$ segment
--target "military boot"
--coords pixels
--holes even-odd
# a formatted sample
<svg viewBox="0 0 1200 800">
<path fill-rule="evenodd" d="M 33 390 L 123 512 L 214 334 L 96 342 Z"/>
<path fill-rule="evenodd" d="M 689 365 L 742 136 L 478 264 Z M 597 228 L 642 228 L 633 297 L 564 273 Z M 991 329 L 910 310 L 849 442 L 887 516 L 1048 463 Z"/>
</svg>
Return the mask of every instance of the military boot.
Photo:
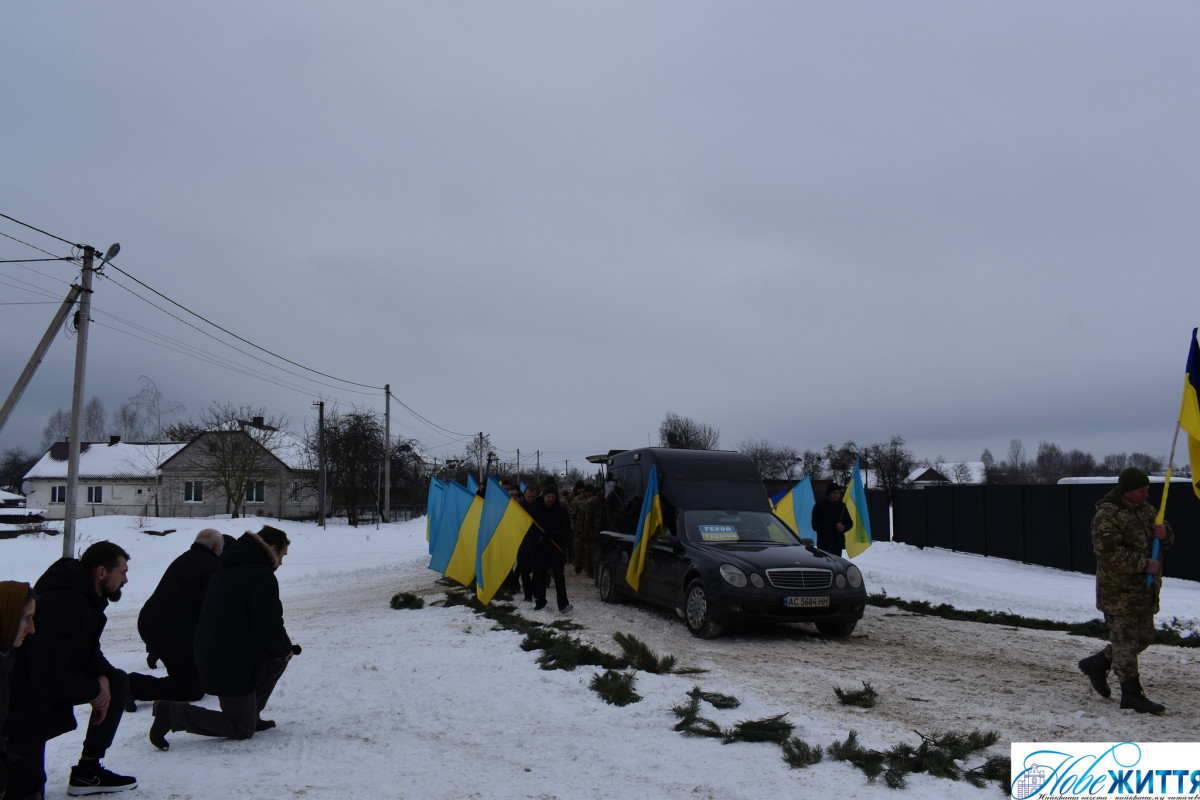
<svg viewBox="0 0 1200 800">
<path fill-rule="evenodd" d="M 1079 661 L 1078 666 L 1080 670 L 1090 681 L 1093 688 L 1101 697 L 1108 698 L 1112 694 L 1107 682 L 1107 676 L 1111 666 L 1111 659 L 1106 650 L 1103 649 L 1095 654 Z"/>
<path fill-rule="evenodd" d="M 1135 678 L 1120 683 L 1122 693 L 1120 704 L 1120 709 L 1132 709 L 1140 713 L 1162 714 L 1165 710 L 1165 706 L 1150 700 L 1146 697 L 1140 683 L 1140 678 Z"/>
</svg>

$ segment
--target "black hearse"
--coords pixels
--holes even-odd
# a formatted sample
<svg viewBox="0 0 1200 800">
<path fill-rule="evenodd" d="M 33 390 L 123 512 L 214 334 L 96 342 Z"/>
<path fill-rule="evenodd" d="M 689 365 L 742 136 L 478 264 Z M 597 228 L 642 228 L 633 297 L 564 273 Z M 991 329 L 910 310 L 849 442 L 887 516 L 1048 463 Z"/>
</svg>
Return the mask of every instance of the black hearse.
<svg viewBox="0 0 1200 800">
<path fill-rule="evenodd" d="M 596 550 L 597 582 L 603 602 L 618 602 L 624 595 L 671 608 L 684 618 L 691 633 L 702 638 L 717 636 L 725 625 L 738 622 L 809 622 L 822 634 L 830 637 L 848 636 L 864 613 L 866 593 L 861 573 L 850 561 L 816 548 L 809 539 L 803 540 L 774 513 L 758 470 L 748 456 L 738 452 L 643 448 L 590 457 L 590 461 L 605 464 L 606 529 L 599 534 Z M 636 593 L 625 579 L 651 469 L 657 472 L 665 530 L 651 545 Z"/>
</svg>

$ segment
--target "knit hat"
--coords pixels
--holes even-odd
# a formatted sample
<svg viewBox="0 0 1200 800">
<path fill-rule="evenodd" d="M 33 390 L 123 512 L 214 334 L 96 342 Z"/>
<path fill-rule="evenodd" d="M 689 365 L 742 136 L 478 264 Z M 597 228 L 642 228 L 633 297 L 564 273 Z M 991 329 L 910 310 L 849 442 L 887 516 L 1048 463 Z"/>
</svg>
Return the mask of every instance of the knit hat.
<svg viewBox="0 0 1200 800">
<path fill-rule="evenodd" d="M 1123 494 L 1136 490 L 1149 485 L 1150 481 L 1146 474 L 1141 470 L 1135 467 L 1129 467 L 1122 471 L 1120 474 L 1117 486 L 1119 492 Z"/>
<path fill-rule="evenodd" d="M 552 482 L 548 482 L 542 486 L 542 495 L 553 494 L 558 496 L 558 488 L 556 484 Z"/>
<path fill-rule="evenodd" d="M 830 494 L 834 492 L 839 492 L 843 491 L 843 487 L 842 487 L 834 481 L 830 481 L 826 487 L 826 495 Z"/>
<path fill-rule="evenodd" d="M 11 647 L 16 637 L 21 620 L 30 595 L 30 587 L 28 583 L 13 581 L 0 581 L 0 653 L 8 651 Z"/>
</svg>

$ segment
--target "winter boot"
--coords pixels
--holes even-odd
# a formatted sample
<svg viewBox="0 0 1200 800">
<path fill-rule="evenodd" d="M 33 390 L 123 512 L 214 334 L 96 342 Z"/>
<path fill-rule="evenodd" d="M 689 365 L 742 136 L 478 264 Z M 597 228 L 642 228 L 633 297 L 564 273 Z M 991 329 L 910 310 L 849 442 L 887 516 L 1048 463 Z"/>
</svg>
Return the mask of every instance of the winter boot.
<svg viewBox="0 0 1200 800">
<path fill-rule="evenodd" d="M 166 734 L 170 732 L 170 710 L 168 701 L 162 700 L 155 700 L 152 707 L 153 720 L 149 732 L 149 741 L 158 749 L 164 751 L 168 750 L 170 745 L 166 738 Z"/>
<path fill-rule="evenodd" d="M 1090 681 L 1093 688 L 1101 697 L 1109 698 L 1112 694 L 1107 682 L 1107 676 L 1111 666 L 1111 659 L 1104 649 L 1095 654 L 1079 661 L 1078 666 L 1080 670 Z"/>
<path fill-rule="evenodd" d="M 1132 709 L 1140 713 L 1148 713 L 1159 715 L 1165 711 L 1165 706 L 1150 700 L 1146 697 L 1140 683 L 1140 678 L 1134 678 L 1120 683 L 1122 694 L 1120 705 L 1120 709 Z"/>
</svg>

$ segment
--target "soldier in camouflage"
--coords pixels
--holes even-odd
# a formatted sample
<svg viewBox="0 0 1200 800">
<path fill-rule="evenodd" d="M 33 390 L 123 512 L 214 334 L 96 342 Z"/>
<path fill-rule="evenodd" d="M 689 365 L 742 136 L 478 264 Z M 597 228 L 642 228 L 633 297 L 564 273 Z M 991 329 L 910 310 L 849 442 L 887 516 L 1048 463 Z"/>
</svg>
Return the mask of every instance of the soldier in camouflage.
<svg viewBox="0 0 1200 800">
<path fill-rule="evenodd" d="M 1162 549 L 1173 545 L 1173 532 L 1169 524 L 1155 524 L 1157 509 L 1148 502 L 1149 479 L 1140 469 L 1130 467 L 1121 473 L 1116 487 L 1097 502 L 1091 526 L 1092 542 L 1097 561 L 1096 584 L 1096 607 L 1103 612 L 1110 631 L 1110 644 L 1100 651 L 1080 661 L 1079 668 L 1089 679 L 1094 689 L 1103 697 L 1112 696 L 1106 678 L 1110 667 L 1118 676 L 1122 693 L 1120 708 L 1161 715 L 1166 707 L 1147 698 L 1139 680 L 1138 654 L 1154 642 L 1154 614 L 1158 612 L 1161 586 L 1161 562 L 1151 557 L 1153 540 L 1159 539 Z"/>
<path fill-rule="evenodd" d="M 575 508 L 577 514 L 572 518 L 576 521 L 575 542 L 575 574 L 585 571 L 590 578 L 594 578 L 594 560 L 596 539 L 601 527 L 601 516 L 603 503 L 597 495 L 594 486 L 590 483 L 586 483 Z"/>
</svg>

